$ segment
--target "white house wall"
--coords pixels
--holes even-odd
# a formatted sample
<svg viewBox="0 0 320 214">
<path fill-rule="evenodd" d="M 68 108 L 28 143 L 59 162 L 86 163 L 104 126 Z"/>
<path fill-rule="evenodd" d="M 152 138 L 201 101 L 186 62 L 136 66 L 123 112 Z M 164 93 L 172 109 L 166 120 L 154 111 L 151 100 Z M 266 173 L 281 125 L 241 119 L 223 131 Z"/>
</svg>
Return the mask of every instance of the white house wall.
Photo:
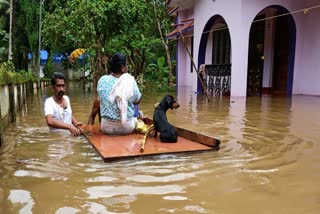
<svg viewBox="0 0 320 214">
<path fill-rule="evenodd" d="M 194 53 L 199 53 L 199 48 L 201 36 L 205 26 L 208 21 L 211 17 L 215 15 L 219 15 L 223 17 L 229 29 L 231 40 L 231 59 L 232 66 L 231 87 L 231 96 L 246 96 L 247 69 L 248 39 L 243 38 L 248 38 L 250 25 L 238 17 L 242 17 L 242 11 L 238 9 L 242 7 L 242 2 L 239 0 L 231 0 L 217 1 L 205 0 L 196 2 L 194 14 L 195 12 L 194 43 Z"/>
<path fill-rule="evenodd" d="M 205 64 L 212 64 L 212 57 L 213 41 L 213 33 L 211 32 L 208 36 L 208 40 L 206 50 L 207 50 L 205 54 Z"/>
<path fill-rule="evenodd" d="M 178 68 L 179 72 L 178 79 L 178 85 L 181 86 L 189 86 L 193 84 L 193 77 L 192 79 L 193 73 L 191 73 L 191 60 L 189 55 L 185 48 L 184 44 L 181 41 L 178 46 L 179 53 L 178 58 L 182 60 L 185 63 L 180 63 Z M 187 46 L 188 49 L 191 53 L 191 39 L 190 37 L 186 37 L 185 39 Z"/>
<path fill-rule="evenodd" d="M 178 49 L 177 62 L 179 63 L 177 67 L 177 71 L 178 75 L 177 80 L 177 84 L 180 86 L 191 86 L 196 83 L 194 81 L 195 78 L 193 77 L 195 72 L 191 73 L 191 60 L 187 51 L 181 39 L 180 38 L 180 42 L 178 42 L 177 49 Z M 176 23 L 180 23 L 182 19 L 183 20 L 194 18 L 193 15 L 193 11 L 191 10 L 187 10 L 185 11 L 179 12 L 179 16 Z M 190 52 L 192 51 L 191 42 L 192 37 L 192 32 L 190 33 L 185 34 L 185 39 L 187 46 L 187 47 Z"/>
<path fill-rule="evenodd" d="M 194 51 L 193 49 L 195 63 L 198 65 L 198 59 L 199 47 L 202 33 L 206 24 L 212 16 L 219 15 L 223 17 L 229 29 L 231 41 L 231 62 L 232 66 L 231 83 L 231 96 L 246 96 L 249 37 L 250 28 L 253 20 L 261 10 L 272 5 L 278 5 L 283 7 L 292 12 L 297 11 L 306 7 L 320 4 L 320 2 L 315 0 L 304 1 L 290 0 L 219 0 L 214 1 L 210 0 L 202 0 L 200 1 L 195 1 L 194 10 Z M 318 83 L 320 79 L 320 66 L 319 62 L 320 56 L 320 28 L 317 20 L 320 20 L 320 7 L 305 14 L 302 12 L 292 14 L 296 27 L 296 39 L 293 84 L 293 94 L 303 94 L 320 95 L 320 84 Z M 184 80 L 188 86 L 192 84 L 193 90 L 197 91 L 197 76 L 195 72 L 191 73 L 189 71 Z M 269 67 L 264 67 L 267 71 L 269 76 L 264 78 L 263 87 L 271 86 L 271 78 L 270 73 L 273 63 L 269 63 Z M 188 56 L 183 60 L 184 55 L 180 55 L 178 61 L 180 69 L 184 63 L 185 67 L 190 67 L 186 60 Z M 265 57 L 269 57 L 271 61 L 272 54 L 270 50 L 265 53 Z M 182 82 L 181 75 L 187 68 L 177 70 Z M 212 59 L 208 58 L 210 54 L 206 54 L 206 62 Z M 179 54 L 184 51 L 179 46 L 178 48 Z M 271 42 L 266 46 L 272 48 Z"/>
<path fill-rule="evenodd" d="M 319 23 L 320 17 L 320 8 L 311 10 L 305 14 L 301 13 L 295 16 L 298 23 L 299 23 L 299 27 L 297 27 L 297 42 L 298 48 L 296 48 L 296 54 L 295 69 L 293 87 L 294 94 L 320 95 L 320 83 L 319 85 L 320 77 L 320 27 Z M 319 0 L 317 4 L 320 4 Z"/>
<path fill-rule="evenodd" d="M 319 20 L 320 16 L 320 8 L 314 9 L 305 14 L 301 10 L 309 6 L 319 5 L 320 2 L 315 0 L 304 1 L 288 0 L 272 0 L 268 1 L 260 0 L 243 0 L 244 3 L 243 10 L 247 11 L 252 20 L 258 12 L 269 6 L 274 5 L 279 5 L 285 8 L 291 12 L 296 26 L 296 42 L 293 81 L 293 94 L 299 94 L 320 95 L 320 84 L 317 83 L 320 79 L 319 64 L 320 53 L 319 51 L 320 45 L 320 28 L 315 20 Z"/>
</svg>

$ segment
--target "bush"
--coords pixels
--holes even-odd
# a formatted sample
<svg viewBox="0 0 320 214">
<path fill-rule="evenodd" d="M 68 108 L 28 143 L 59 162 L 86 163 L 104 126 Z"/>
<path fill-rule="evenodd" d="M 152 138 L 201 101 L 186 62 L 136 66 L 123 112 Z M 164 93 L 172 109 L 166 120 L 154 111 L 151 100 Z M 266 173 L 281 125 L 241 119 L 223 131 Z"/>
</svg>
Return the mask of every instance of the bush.
<svg viewBox="0 0 320 214">
<path fill-rule="evenodd" d="M 175 87 L 169 86 L 168 81 L 169 68 L 165 64 L 165 57 L 161 56 L 163 57 L 158 58 L 157 63 L 151 63 L 147 69 L 144 76 L 145 80 L 144 84 L 146 84 L 146 88 L 150 88 L 154 89 L 158 91 L 170 91 L 175 90 Z"/>
<path fill-rule="evenodd" d="M 32 74 L 31 72 L 23 71 L 15 72 L 13 63 L 10 61 L 9 61 L 1 64 L 0 65 L 0 85 L 11 84 L 19 84 L 24 83 L 30 81 L 35 81 L 36 79 Z"/>
<path fill-rule="evenodd" d="M 5 61 L 7 62 L 2 62 L 4 63 L 0 64 L 0 71 L 14 72 L 15 70 L 15 69 L 14 65 L 12 61 Z"/>
</svg>

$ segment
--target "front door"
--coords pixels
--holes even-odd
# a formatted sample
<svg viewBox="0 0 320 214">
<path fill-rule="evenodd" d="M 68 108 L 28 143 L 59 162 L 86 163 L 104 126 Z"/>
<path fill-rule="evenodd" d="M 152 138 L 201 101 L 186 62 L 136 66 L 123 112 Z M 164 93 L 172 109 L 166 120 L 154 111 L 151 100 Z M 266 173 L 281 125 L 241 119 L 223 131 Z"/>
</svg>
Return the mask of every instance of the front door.
<svg viewBox="0 0 320 214">
<path fill-rule="evenodd" d="M 286 95 L 287 91 L 288 72 L 289 54 L 289 47 L 290 43 L 289 34 L 289 23 L 288 16 L 281 16 L 276 19 L 276 21 L 275 42 L 274 49 L 274 58 L 273 77 L 273 81 L 272 88 L 273 94 L 278 95 Z"/>
</svg>

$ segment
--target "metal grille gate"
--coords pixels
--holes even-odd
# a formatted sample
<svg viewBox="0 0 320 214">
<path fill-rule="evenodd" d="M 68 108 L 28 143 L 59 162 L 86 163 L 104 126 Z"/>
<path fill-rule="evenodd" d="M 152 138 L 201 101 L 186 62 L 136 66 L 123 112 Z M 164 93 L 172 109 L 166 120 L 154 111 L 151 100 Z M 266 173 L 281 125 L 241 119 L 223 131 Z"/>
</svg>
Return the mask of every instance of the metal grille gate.
<svg viewBox="0 0 320 214">
<path fill-rule="evenodd" d="M 209 64 L 204 66 L 205 68 L 204 83 L 205 83 L 207 87 L 207 91 L 208 95 L 213 96 L 230 96 L 231 86 L 231 64 L 221 64 L 209 65 Z"/>
</svg>

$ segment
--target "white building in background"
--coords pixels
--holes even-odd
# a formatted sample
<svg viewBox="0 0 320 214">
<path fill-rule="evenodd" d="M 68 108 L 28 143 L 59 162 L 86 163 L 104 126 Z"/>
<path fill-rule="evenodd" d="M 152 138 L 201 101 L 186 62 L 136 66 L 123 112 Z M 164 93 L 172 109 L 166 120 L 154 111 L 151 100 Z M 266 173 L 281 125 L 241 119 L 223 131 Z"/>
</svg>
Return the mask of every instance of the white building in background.
<svg viewBox="0 0 320 214">
<path fill-rule="evenodd" d="M 179 32 L 180 29 L 184 37 L 186 45 L 191 53 L 197 68 L 204 64 L 206 69 L 206 80 L 210 93 L 237 96 L 243 96 L 260 95 L 264 93 L 289 96 L 295 94 L 320 95 L 320 26 L 318 22 L 320 18 L 320 0 L 167 0 L 171 14 L 176 16 L 176 29 L 166 36 L 171 39 L 176 39 L 177 45 L 177 86 L 191 86 L 194 91 L 202 91 L 202 85 L 194 68 Z"/>
</svg>

